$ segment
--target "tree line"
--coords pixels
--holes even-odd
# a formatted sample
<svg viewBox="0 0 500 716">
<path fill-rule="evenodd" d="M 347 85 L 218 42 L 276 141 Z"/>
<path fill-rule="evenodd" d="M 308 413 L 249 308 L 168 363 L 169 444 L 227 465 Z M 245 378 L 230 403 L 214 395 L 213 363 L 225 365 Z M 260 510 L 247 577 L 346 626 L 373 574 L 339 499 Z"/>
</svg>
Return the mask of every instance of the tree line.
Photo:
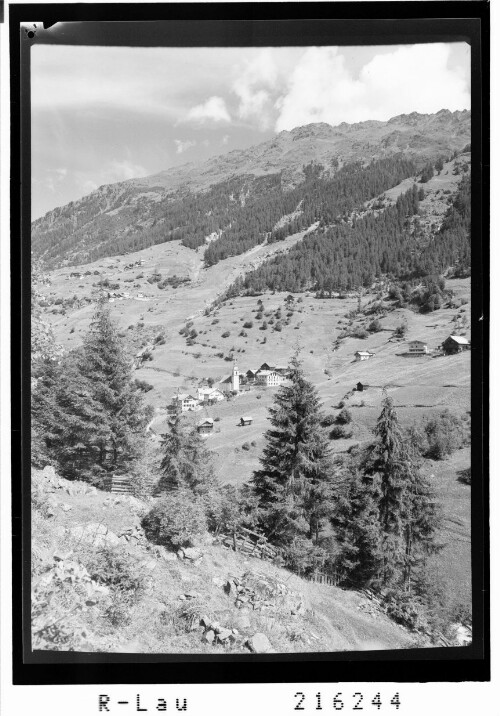
<svg viewBox="0 0 500 716">
<path fill-rule="evenodd" d="M 299 292 L 309 289 L 326 292 L 350 290 L 370 286 L 383 275 L 404 281 L 442 273 L 452 267 L 456 274 L 467 275 L 470 270 L 470 178 L 467 174 L 460 183 L 457 195 L 449 208 L 439 231 L 424 241 L 418 230 L 418 222 L 413 221 L 419 213 L 419 191 L 416 185 L 398 198 L 395 204 L 376 215 L 369 214 L 350 222 L 338 221 L 332 226 L 320 228 L 295 245 L 285 254 L 279 254 L 236 281 L 230 289 L 230 296 L 245 293 L 261 293 L 267 290 Z"/>
</svg>

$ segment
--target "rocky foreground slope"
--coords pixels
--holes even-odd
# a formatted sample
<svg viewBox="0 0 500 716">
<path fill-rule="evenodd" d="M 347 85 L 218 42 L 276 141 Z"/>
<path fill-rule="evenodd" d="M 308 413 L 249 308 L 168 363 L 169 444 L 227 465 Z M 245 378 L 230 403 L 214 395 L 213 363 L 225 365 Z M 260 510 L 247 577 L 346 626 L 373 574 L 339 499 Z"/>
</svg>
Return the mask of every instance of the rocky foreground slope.
<svg viewBox="0 0 500 716">
<path fill-rule="evenodd" d="M 141 518 L 148 509 L 148 504 L 132 496 L 117 496 L 97 490 L 84 483 L 70 482 L 58 477 L 51 466 L 33 473 L 32 583 L 33 649 L 99 652 L 164 653 L 275 653 L 396 649 L 431 645 L 424 637 L 413 634 L 390 620 L 363 594 L 308 582 L 273 564 L 230 551 L 208 535 L 193 547 L 175 553 L 148 542 L 141 527 Z"/>
</svg>

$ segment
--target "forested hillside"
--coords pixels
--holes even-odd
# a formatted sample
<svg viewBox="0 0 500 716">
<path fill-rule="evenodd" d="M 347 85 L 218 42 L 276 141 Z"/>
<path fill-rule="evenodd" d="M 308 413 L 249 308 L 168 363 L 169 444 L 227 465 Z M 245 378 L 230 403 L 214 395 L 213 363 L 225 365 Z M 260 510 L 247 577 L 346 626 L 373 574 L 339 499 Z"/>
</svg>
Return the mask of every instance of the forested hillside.
<svg viewBox="0 0 500 716">
<path fill-rule="evenodd" d="M 350 223 L 338 218 L 332 226 L 318 229 L 314 234 L 307 236 L 286 254 L 278 255 L 236 282 L 229 293 L 236 294 L 243 291 L 259 293 L 268 290 L 297 292 L 309 288 L 331 292 L 371 286 L 376 278 L 382 275 L 391 275 L 398 279 L 410 279 L 441 273 L 449 267 L 456 267 L 456 275 L 467 275 L 470 268 L 470 177 L 467 173 L 462 181 L 457 195 L 450 207 L 440 230 L 428 240 L 420 230 L 418 221 L 419 203 L 419 191 L 416 184 L 396 201 L 395 205 L 376 215 L 372 213 Z"/>
<path fill-rule="evenodd" d="M 194 249 L 206 245 L 205 260 L 208 267 L 228 257 L 244 253 L 261 242 L 279 240 L 320 220 L 325 224 L 401 182 L 404 178 L 420 174 L 437 161 L 442 162 L 466 145 L 470 131 L 470 112 L 443 112 L 432 115 L 403 115 L 386 122 L 371 122 L 335 127 L 323 124 L 310 125 L 279 134 L 275 139 L 244 151 L 213 158 L 204 164 L 188 165 L 150 177 L 100 187 L 88 196 L 52 211 L 34 222 L 32 228 L 32 248 L 35 258 L 40 258 L 48 268 L 87 263 L 103 257 L 129 253 L 174 240 L 181 240 L 185 246 Z"/>
</svg>

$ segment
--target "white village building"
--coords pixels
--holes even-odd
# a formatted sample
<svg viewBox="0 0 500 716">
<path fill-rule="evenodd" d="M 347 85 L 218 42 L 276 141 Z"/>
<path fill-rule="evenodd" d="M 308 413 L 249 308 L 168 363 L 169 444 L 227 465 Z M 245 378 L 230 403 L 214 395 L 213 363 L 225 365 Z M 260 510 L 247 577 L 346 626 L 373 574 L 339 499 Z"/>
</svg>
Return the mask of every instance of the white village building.
<svg viewBox="0 0 500 716">
<path fill-rule="evenodd" d="M 423 342 L 418 340 L 414 340 L 409 343 L 409 347 L 408 352 L 413 355 L 423 355 L 429 353 L 428 345 Z"/>
</svg>

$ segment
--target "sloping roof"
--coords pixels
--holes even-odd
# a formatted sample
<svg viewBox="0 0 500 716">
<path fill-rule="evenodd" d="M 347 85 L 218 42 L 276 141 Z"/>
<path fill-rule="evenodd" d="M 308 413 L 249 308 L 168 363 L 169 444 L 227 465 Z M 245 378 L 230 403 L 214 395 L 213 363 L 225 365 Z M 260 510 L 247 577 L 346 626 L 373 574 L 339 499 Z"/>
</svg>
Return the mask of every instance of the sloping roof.
<svg viewBox="0 0 500 716">
<path fill-rule="evenodd" d="M 174 399 L 183 400 L 187 400 L 191 399 L 192 400 L 196 400 L 196 398 L 190 394 L 184 393 L 183 393 L 175 396 L 174 395 Z"/>
<path fill-rule="evenodd" d="M 427 343 L 423 341 L 417 340 L 413 340 L 408 342 L 411 344 L 413 344 L 417 343 L 423 345 L 427 345 Z"/>
<path fill-rule="evenodd" d="M 258 373 L 259 376 L 266 376 L 271 374 L 275 371 L 269 370 L 259 370 Z"/>
<path fill-rule="evenodd" d="M 372 352 L 366 351 L 356 351 L 355 355 L 375 355 Z"/>
<path fill-rule="evenodd" d="M 470 341 L 466 338 L 462 336 L 451 335 L 449 338 L 459 344 L 465 345 L 469 345 Z"/>
<path fill-rule="evenodd" d="M 242 421 L 252 421 L 253 419 L 252 417 L 248 416 L 243 416 L 239 419 Z"/>
<path fill-rule="evenodd" d="M 198 423 L 198 426 L 209 425 L 213 425 L 214 422 L 213 419 L 208 418 Z"/>
</svg>

